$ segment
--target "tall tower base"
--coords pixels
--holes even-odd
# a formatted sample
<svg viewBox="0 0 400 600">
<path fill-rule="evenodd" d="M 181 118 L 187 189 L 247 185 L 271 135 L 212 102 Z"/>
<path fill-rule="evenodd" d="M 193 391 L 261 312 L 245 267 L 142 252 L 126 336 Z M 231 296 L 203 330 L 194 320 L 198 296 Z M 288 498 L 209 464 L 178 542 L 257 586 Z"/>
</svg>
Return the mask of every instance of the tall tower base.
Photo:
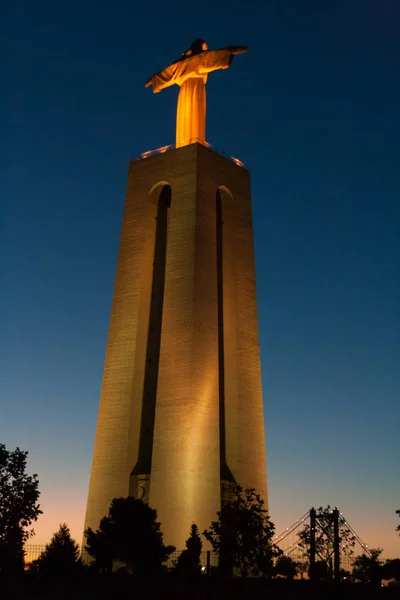
<svg viewBox="0 0 400 600">
<path fill-rule="evenodd" d="M 214 520 L 230 484 L 235 481 L 245 487 L 254 487 L 267 501 L 264 433 L 249 172 L 201 144 L 193 144 L 130 163 L 129 175 L 93 459 L 85 526 L 96 529 L 114 497 L 133 495 L 142 498 L 157 510 L 166 543 L 183 549 L 193 521 L 202 532 Z"/>
</svg>

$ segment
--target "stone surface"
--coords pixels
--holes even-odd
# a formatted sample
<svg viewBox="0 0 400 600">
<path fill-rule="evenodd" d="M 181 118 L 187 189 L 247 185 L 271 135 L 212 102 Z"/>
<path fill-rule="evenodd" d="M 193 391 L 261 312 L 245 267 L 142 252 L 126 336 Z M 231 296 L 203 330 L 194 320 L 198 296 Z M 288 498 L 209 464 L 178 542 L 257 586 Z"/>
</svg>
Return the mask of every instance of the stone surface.
<svg viewBox="0 0 400 600">
<path fill-rule="evenodd" d="M 204 146 L 194 144 L 130 163 L 127 191 L 105 363 L 88 499 L 85 527 L 97 528 L 114 497 L 141 493 L 158 512 L 166 542 L 182 549 L 193 521 L 202 532 L 215 517 L 221 502 L 221 456 L 233 478 L 244 487 L 255 487 L 267 501 L 264 433 L 249 172 Z M 154 349 L 154 336 L 149 335 L 149 317 L 153 287 L 153 269 L 157 214 L 160 192 L 167 183 L 171 189 L 171 203 L 168 213 L 164 296 L 156 306 L 162 307 L 161 345 Z M 216 197 L 219 188 L 222 210 L 224 415 L 224 450 L 220 452 L 220 397 L 218 347 L 217 227 Z M 149 403 L 145 390 L 146 363 L 159 352 L 151 368 L 158 369 L 158 384 L 155 398 L 154 430 L 149 419 L 142 420 L 143 403 Z"/>
</svg>

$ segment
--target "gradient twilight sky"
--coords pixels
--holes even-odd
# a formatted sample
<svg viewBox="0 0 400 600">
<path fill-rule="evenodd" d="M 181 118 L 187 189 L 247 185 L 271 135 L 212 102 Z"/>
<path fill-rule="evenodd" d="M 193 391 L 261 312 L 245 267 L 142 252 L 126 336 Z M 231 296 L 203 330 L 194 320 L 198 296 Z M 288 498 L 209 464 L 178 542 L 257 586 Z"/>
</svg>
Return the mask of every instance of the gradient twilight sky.
<svg viewBox="0 0 400 600">
<path fill-rule="evenodd" d="M 39 473 L 43 514 L 37 524 L 35 543 L 45 543 L 61 521 L 66 521 L 80 542 L 82 531 L 129 159 L 139 153 L 174 142 L 176 86 L 155 95 L 143 85 L 148 77 L 177 58 L 196 37 L 203 37 L 211 47 L 248 43 L 249 54 L 237 57 L 229 70 L 210 75 L 208 85 L 207 140 L 215 146 L 243 160 L 251 169 L 271 517 L 279 533 L 314 505 L 338 505 L 357 532 L 371 547 L 382 546 L 387 556 L 400 556 L 395 510 L 400 508 L 399 423 L 400 355 L 400 208 L 400 119 L 400 3 L 396 0 L 340 0 L 158 1 L 136 3 L 131 0 L 16 0 L 3 20 L 3 62 L 5 90 L 0 99 L 2 116 L 1 230 L 0 441 L 29 450 L 29 468 Z"/>
</svg>

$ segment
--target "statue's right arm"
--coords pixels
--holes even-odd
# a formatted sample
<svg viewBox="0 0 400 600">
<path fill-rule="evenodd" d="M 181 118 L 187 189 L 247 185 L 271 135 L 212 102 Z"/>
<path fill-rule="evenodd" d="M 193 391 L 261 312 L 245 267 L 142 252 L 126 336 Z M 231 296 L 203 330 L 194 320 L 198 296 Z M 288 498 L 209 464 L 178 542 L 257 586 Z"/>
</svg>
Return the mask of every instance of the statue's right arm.
<svg viewBox="0 0 400 600">
<path fill-rule="evenodd" d="M 147 81 L 145 85 L 146 88 L 152 85 L 153 87 L 153 92 L 156 93 L 167 87 L 174 85 L 177 81 L 176 80 L 176 76 L 180 74 L 177 72 L 177 68 L 175 63 L 158 73 L 153 74 Z M 183 60 L 180 64 L 184 64 Z"/>
</svg>

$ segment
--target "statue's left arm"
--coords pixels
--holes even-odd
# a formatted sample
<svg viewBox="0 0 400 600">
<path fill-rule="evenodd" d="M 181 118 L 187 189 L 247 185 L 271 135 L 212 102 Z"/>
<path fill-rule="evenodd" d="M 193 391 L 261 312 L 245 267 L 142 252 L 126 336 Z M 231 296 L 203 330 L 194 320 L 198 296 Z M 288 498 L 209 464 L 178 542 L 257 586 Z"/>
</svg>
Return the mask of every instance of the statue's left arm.
<svg viewBox="0 0 400 600">
<path fill-rule="evenodd" d="M 153 86 L 153 92 L 156 93 L 167 87 L 171 86 L 175 84 L 180 85 L 187 79 L 191 77 L 197 77 L 219 69 L 225 69 L 229 67 L 235 55 L 247 52 L 247 46 L 230 46 L 222 49 L 200 52 L 182 60 L 177 61 L 165 69 L 152 75 L 147 81 L 145 87 Z"/>
<path fill-rule="evenodd" d="M 246 46 L 228 46 L 226 49 L 228 50 L 234 55 L 245 53 L 248 51 L 248 47 Z"/>
<path fill-rule="evenodd" d="M 229 68 L 235 55 L 244 53 L 248 51 L 247 46 L 230 46 L 222 49 L 208 51 L 201 55 L 201 66 L 199 70 L 200 73 L 208 73 L 216 70 Z"/>
</svg>

